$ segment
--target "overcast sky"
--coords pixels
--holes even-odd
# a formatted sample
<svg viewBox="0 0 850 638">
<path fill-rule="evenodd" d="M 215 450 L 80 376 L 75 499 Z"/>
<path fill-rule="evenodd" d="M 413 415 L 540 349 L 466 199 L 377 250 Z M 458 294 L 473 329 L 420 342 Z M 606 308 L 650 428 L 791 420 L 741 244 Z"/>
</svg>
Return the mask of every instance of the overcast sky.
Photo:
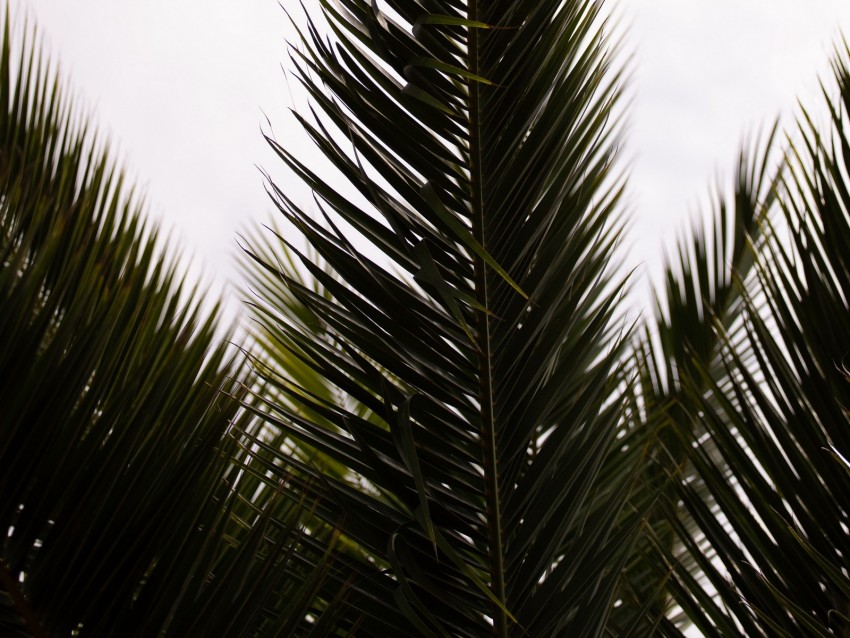
<svg viewBox="0 0 850 638">
<path fill-rule="evenodd" d="M 58 59 L 80 105 L 93 114 L 99 129 L 109 135 L 125 165 L 146 193 L 151 215 L 176 236 L 213 285 L 239 277 L 234 266 L 237 232 L 266 221 L 272 212 L 257 165 L 267 170 L 291 192 L 299 192 L 261 139 L 267 115 L 278 141 L 306 148 L 305 141 L 287 112 L 293 100 L 285 82 L 287 20 L 276 0 L 12 0 L 13 12 L 25 8 L 37 21 L 51 55 Z M 634 101 L 625 153 L 631 161 L 629 204 L 633 214 L 632 261 L 643 263 L 650 272 L 659 268 L 662 242 L 670 243 L 700 209 L 712 184 L 731 176 L 737 149 L 744 136 L 782 116 L 789 125 L 796 112 L 797 97 L 807 104 L 817 103 L 818 76 L 827 77 L 829 56 L 842 31 L 850 34 L 850 3 L 845 0 L 621 0 L 613 3 L 627 29 L 624 51 L 634 53 L 631 90 Z"/>
</svg>

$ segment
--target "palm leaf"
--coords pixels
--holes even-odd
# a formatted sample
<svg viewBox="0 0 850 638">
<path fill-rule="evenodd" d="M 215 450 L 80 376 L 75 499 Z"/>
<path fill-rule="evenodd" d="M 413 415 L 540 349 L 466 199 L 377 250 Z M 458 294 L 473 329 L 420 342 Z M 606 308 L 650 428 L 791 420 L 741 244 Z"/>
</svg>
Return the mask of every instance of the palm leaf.
<svg viewBox="0 0 850 638">
<path fill-rule="evenodd" d="M 613 63 L 599 4 L 584 1 L 503 3 L 391 2 L 384 8 L 358 0 L 320 2 L 331 35 L 321 35 L 316 17 L 305 17 L 292 55 L 297 77 L 311 96 L 316 116 L 296 115 L 320 149 L 354 190 L 347 196 L 274 139 L 268 140 L 288 167 L 315 191 L 319 218 L 312 217 L 274 183 L 269 191 L 282 214 L 329 267 L 319 266 L 284 237 L 289 249 L 323 289 L 317 292 L 281 260 L 255 249 L 250 256 L 320 322 L 319 328 L 284 318 L 291 305 L 278 299 L 279 316 L 263 315 L 268 332 L 286 328 L 274 347 L 286 349 L 329 385 L 311 389 L 264 371 L 271 392 L 252 405 L 284 442 L 295 441 L 348 468 L 349 477 L 332 476 L 299 457 L 265 448 L 269 461 L 323 486 L 317 513 L 361 551 L 342 554 L 328 581 L 350 588 L 337 623 L 359 635 L 601 635 L 614 608 L 619 577 L 643 513 L 624 510 L 636 457 L 621 453 L 618 468 L 601 481 L 625 407 L 618 394 L 621 327 L 612 310 L 624 283 L 607 274 L 618 236 L 621 180 L 613 168 L 620 75 Z"/>
<path fill-rule="evenodd" d="M 827 450 L 831 444 L 842 454 L 847 454 L 847 386 L 836 366 L 848 342 L 846 245 L 850 234 L 847 212 L 847 136 L 844 120 L 849 98 L 845 50 L 833 65 L 841 92 L 840 102 L 829 100 L 833 129 L 825 139 L 803 114 L 800 144 L 789 153 L 788 167 L 779 187 L 779 213 L 762 220 L 764 239 L 751 248 L 754 276 L 744 281 L 745 272 L 738 273 L 742 310 L 735 330 L 713 317 L 719 351 L 713 362 L 699 361 L 681 378 L 684 400 L 680 403 L 679 448 L 687 453 L 690 479 L 679 486 L 676 496 L 693 524 L 676 523 L 685 563 L 696 561 L 702 577 L 689 582 L 682 575 L 677 600 L 706 635 L 728 635 L 730 630 L 753 636 L 846 635 L 847 594 L 825 566 L 832 565 L 841 573 L 848 550 L 846 511 L 848 480 Z"/>
<path fill-rule="evenodd" d="M 316 610 L 292 592 L 304 591 L 332 565 L 322 554 L 335 545 L 333 535 L 312 526 L 310 532 L 324 544 L 317 550 L 305 531 L 312 503 L 292 503 L 271 489 L 247 442 L 263 427 L 239 407 L 251 378 L 235 378 L 238 360 L 218 335 L 217 304 L 208 313 L 200 310 L 201 293 L 184 285 L 178 264 L 153 227 L 143 221 L 142 206 L 84 120 L 76 116 L 49 64 L 31 44 L 37 34 L 24 27 L 22 42 L 12 39 L 12 21 L 6 14 L 0 56 L 0 326 L 5 337 L 0 345 L 0 435 L 0 634 L 14 636 L 234 635 L 284 626 Z M 312 557 L 306 568 L 298 555 Z"/>
<path fill-rule="evenodd" d="M 692 471 L 682 442 L 701 439 L 706 431 L 699 419 L 691 418 L 702 408 L 694 403 L 694 396 L 700 405 L 709 385 L 727 377 L 719 354 L 726 340 L 739 341 L 745 305 L 739 283 L 750 275 L 753 264 L 753 250 L 762 240 L 761 228 L 775 202 L 777 176 L 770 172 L 775 126 L 762 145 L 755 144 L 753 150 L 743 148 L 739 154 L 735 181 L 730 194 L 719 189 L 714 199 L 713 227 L 680 242 L 676 259 L 667 265 L 661 294 L 656 294 L 654 316 L 645 325 L 634 345 L 634 364 L 637 386 L 633 414 L 638 415 L 636 429 L 655 432 L 651 464 L 646 468 L 645 489 L 651 492 L 661 490 L 667 495 L 658 500 L 651 522 L 652 528 L 629 571 L 635 605 L 644 602 L 660 577 L 670 577 L 674 571 L 669 560 L 658 555 L 659 547 L 664 556 L 677 555 L 679 562 L 686 559 L 677 549 L 673 527 L 694 524 L 677 504 L 676 483 L 689 482 Z M 658 591 L 658 598 L 652 606 L 657 617 L 668 615 L 671 601 L 667 591 Z M 698 564 L 688 560 L 686 569 L 697 572 Z M 669 517 L 677 519 L 675 526 L 669 525 Z"/>
</svg>

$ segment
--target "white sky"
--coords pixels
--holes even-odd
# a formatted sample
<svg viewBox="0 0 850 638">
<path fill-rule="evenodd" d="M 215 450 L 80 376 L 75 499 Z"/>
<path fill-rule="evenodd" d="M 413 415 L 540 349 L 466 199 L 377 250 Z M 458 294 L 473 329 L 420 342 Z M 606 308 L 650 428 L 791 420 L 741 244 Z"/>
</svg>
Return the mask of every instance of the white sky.
<svg viewBox="0 0 850 638">
<path fill-rule="evenodd" d="M 307 202 L 308 192 L 290 180 L 260 136 L 267 114 L 278 140 L 305 149 L 307 145 L 287 111 L 292 102 L 280 67 L 286 65 L 287 20 L 276 0 L 10 0 L 16 15 L 25 9 L 36 18 L 52 56 L 58 59 L 80 105 L 92 112 L 99 130 L 109 135 L 130 172 L 147 194 L 150 214 L 172 232 L 214 286 L 238 277 L 235 265 L 236 233 L 267 221 L 272 210 L 257 165 L 267 169 L 281 185 Z M 630 205 L 633 212 L 632 261 L 644 263 L 650 273 L 661 266 L 661 246 L 670 244 L 700 208 L 712 184 L 729 182 L 740 141 L 781 114 L 789 124 L 799 96 L 806 104 L 817 103 L 818 75 L 827 76 L 829 56 L 841 30 L 850 35 L 850 1 L 836 0 L 620 0 L 616 4 L 628 29 L 624 50 L 635 52 L 631 89 L 634 99 L 625 156 L 631 158 Z M 297 10 L 296 0 L 283 0 L 283 4 Z"/>
</svg>

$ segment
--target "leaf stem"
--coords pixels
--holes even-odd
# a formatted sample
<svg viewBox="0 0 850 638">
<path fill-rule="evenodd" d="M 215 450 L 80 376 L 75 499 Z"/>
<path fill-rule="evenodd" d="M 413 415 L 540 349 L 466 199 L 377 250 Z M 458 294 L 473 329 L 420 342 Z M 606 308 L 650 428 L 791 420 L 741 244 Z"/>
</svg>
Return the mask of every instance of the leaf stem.
<svg viewBox="0 0 850 638">
<path fill-rule="evenodd" d="M 477 332 L 479 359 L 479 396 L 481 411 L 481 438 L 483 449 L 483 460 L 490 568 L 491 590 L 501 604 L 493 607 L 494 634 L 500 638 L 508 637 L 503 548 L 500 503 L 499 468 L 496 444 L 496 427 L 493 408 L 494 398 L 492 368 L 491 335 L 493 318 L 489 312 L 477 310 Z M 482 154 L 480 92 L 482 84 L 471 79 L 468 83 L 469 95 L 471 211 L 473 236 L 486 252 L 484 205 L 481 158 Z M 488 286 L 487 265 L 482 257 L 474 255 L 474 265 L 476 297 L 480 307 L 489 309 L 491 304 Z M 474 76 L 479 76 L 479 29 L 469 28 L 468 33 L 468 72 Z M 467 19 L 471 22 L 477 22 L 479 18 L 479 0 L 470 0 Z"/>
</svg>

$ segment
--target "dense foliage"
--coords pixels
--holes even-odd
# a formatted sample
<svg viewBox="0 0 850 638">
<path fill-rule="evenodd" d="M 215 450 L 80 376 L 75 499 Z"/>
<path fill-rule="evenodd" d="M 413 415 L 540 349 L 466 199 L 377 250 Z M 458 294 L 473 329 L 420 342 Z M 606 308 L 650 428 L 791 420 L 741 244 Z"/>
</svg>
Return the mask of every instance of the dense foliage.
<svg viewBox="0 0 850 638">
<path fill-rule="evenodd" d="M 741 153 L 733 189 L 716 197 L 713 225 L 683 241 L 650 313 L 634 327 L 623 319 L 627 284 L 617 261 L 626 180 L 616 167 L 623 73 L 601 3 L 592 1 L 321 0 L 294 19 L 301 39 L 290 48 L 296 76 L 312 98 L 312 111 L 295 115 L 335 169 L 321 175 L 287 146 L 268 138 L 281 161 L 316 194 L 310 210 L 272 182 L 268 190 L 281 219 L 245 241 L 246 294 L 254 318 L 244 366 L 216 334 L 216 312 L 204 313 L 110 158 L 69 105 L 36 48 L 12 42 L 8 16 L 0 61 L 0 224 L 2 228 L 0 387 L 0 632 L 24 636 L 649 636 L 850 636 L 848 372 L 850 282 L 849 51 L 836 52 L 833 84 L 823 90 L 832 125 L 822 131 L 802 112 L 799 129 L 780 142 L 776 133 Z"/>
</svg>

